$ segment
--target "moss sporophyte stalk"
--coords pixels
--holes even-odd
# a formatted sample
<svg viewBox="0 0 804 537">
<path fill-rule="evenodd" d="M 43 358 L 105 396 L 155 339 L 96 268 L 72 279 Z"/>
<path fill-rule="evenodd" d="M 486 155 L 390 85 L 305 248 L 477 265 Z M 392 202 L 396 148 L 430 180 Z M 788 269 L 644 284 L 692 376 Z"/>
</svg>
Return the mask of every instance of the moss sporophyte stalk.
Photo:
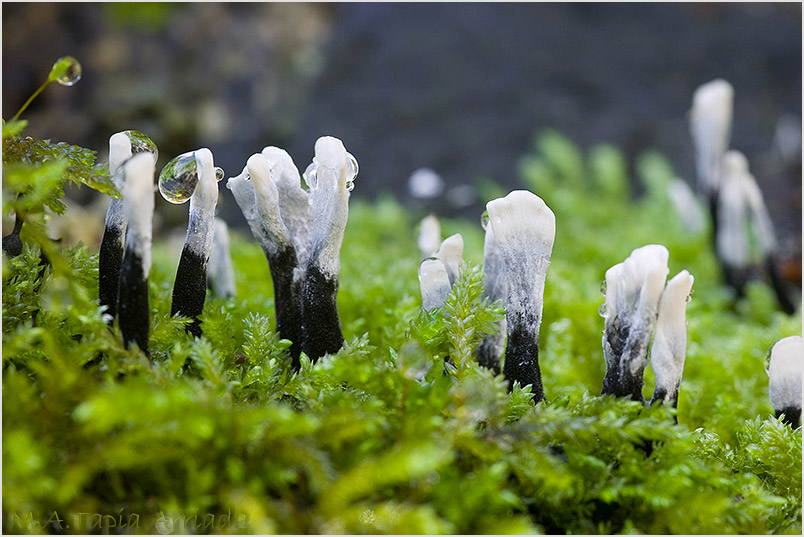
<svg viewBox="0 0 804 537">
<path fill-rule="evenodd" d="M 585 154 L 557 132 L 539 134 L 534 152 L 522 157 L 522 187 L 489 201 L 479 223 L 416 214 L 386 197 L 370 202 L 350 198 L 359 166 L 340 139 L 322 136 L 303 175 L 286 152 L 271 145 L 248 158 L 242 171 L 225 181 L 247 221 L 250 237 L 215 216 L 222 172 L 206 147 L 179 155 L 163 166 L 157 184 L 168 202 L 190 201 L 186 238 L 179 263 L 164 241 L 154 240 L 154 192 L 158 151 L 148 135 L 127 129 L 110 136 L 109 165 L 97 163 L 94 150 L 24 136 L 25 122 L 16 119 L 3 124 L 3 211 L 15 217 L 14 230 L 3 240 L 3 528 L 5 532 L 180 532 L 463 534 L 504 533 L 653 533 L 658 534 L 801 533 L 801 312 L 786 313 L 776 284 L 745 280 L 740 295 L 722 283 L 715 236 L 733 237 L 736 228 L 702 211 L 702 223 L 677 211 L 678 185 L 670 163 L 653 151 L 634 162 L 647 195 L 630 199 L 627 159 L 613 146 L 595 146 Z M 696 141 L 706 201 L 712 189 L 731 199 L 764 246 L 748 256 L 752 263 L 777 249 L 756 184 L 728 151 L 729 106 L 691 115 L 721 137 Z M 100 249 L 54 241 L 49 224 L 67 209 L 63 188 L 70 181 L 110 196 Z M 727 175 L 738 172 L 734 197 Z M 729 201 L 713 205 L 722 216 Z"/>
</svg>

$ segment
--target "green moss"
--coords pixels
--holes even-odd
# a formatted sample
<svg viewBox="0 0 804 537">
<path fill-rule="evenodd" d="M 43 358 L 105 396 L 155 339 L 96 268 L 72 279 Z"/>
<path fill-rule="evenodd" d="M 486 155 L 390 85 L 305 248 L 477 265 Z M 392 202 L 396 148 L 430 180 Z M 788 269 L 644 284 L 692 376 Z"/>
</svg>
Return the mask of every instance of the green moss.
<svg viewBox="0 0 804 537">
<path fill-rule="evenodd" d="M 708 231 L 689 236 L 663 192 L 670 166 L 654 153 L 639 162 L 646 195 L 628 200 L 624 158 L 613 146 L 598 146 L 587 158 L 568 141 L 551 132 L 523 162 L 523 185 L 542 197 L 556 214 L 556 241 L 546 283 L 540 355 L 546 400 L 534 407 L 530 393 L 478 367 L 468 356 L 501 311 L 480 300 L 483 234 L 477 221 L 443 220 L 444 235 L 461 231 L 466 242 L 465 267 L 443 310 L 420 312 L 414 216 L 387 198 L 372 204 L 353 199 L 343 247 L 338 304 L 347 343 L 341 351 L 291 373 L 287 342 L 275 336 L 271 282 L 264 254 L 250 237 L 232 230 L 237 299 L 208 299 L 202 319 L 203 337 L 195 341 L 182 330 L 184 320 L 168 317 L 177 256 L 163 245 L 156 245 L 150 283 L 152 363 L 134 349 L 123 349 L 116 329 L 108 330 L 97 308 L 97 254 L 84 247 L 56 248 L 36 234 L 27 236 L 23 254 L 3 263 L 3 530 L 7 532 L 160 532 L 169 520 L 173 532 L 330 533 L 801 533 L 801 433 L 773 419 L 762 360 L 773 341 L 800 332 L 801 316 L 779 313 L 767 286 L 756 282 L 738 304 L 721 285 Z M 688 307 L 688 352 L 678 411 L 599 396 L 603 374 L 599 286 L 606 269 L 647 243 L 661 243 L 669 248 L 671 275 L 685 268 L 695 276 L 695 293 Z M 56 202 L 59 180 L 41 180 L 42 189 L 21 190 L 22 180 L 7 183 L 4 162 L 4 184 L 38 207 Z M 64 154 L 38 173 L 65 176 Z M 52 266 L 41 272 L 39 249 L 47 247 Z M 82 152 L 83 166 L 94 167 L 94 156 Z M 652 380 L 649 367 L 644 391 L 649 398 Z M 82 367 L 101 354 L 98 366 Z"/>
</svg>

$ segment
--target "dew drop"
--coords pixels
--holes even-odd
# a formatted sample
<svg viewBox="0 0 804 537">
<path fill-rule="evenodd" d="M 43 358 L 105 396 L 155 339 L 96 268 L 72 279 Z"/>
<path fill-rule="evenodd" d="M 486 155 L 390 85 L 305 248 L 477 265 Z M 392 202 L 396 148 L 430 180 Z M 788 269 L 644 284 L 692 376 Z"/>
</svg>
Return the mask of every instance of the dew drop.
<svg viewBox="0 0 804 537">
<path fill-rule="evenodd" d="M 598 310 L 598 314 L 602 317 L 605 318 L 607 317 L 607 307 L 605 302 L 601 304 Z"/>
<path fill-rule="evenodd" d="M 346 156 L 347 158 L 347 176 L 349 177 L 348 182 L 353 182 L 357 176 L 359 172 L 359 168 L 358 163 L 355 157 L 351 154 L 347 152 Z"/>
<path fill-rule="evenodd" d="M 484 210 L 481 216 L 480 223 L 483 230 L 487 230 L 489 223 L 489 218 L 488 211 Z"/>
<path fill-rule="evenodd" d="M 351 181 L 347 181 L 346 186 L 346 190 L 350 192 L 354 189 L 354 181 L 350 180 Z"/>
<path fill-rule="evenodd" d="M 686 297 L 685 301 L 688 305 L 692 300 L 692 298 L 691 294 L 688 294 Z"/>
<path fill-rule="evenodd" d="M 67 62 L 67 69 L 55 80 L 60 84 L 64 86 L 72 86 L 82 78 L 82 68 L 78 60 L 71 56 L 64 56 L 55 61 L 54 67 L 62 62 Z"/>
<path fill-rule="evenodd" d="M 247 171 L 245 175 L 245 180 L 250 181 L 251 181 L 251 177 L 249 173 Z"/>
<path fill-rule="evenodd" d="M 161 171 L 158 184 L 160 192 L 164 199 L 171 203 L 178 204 L 184 203 L 189 200 L 193 193 L 198 182 L 198 169 L 195 157 L 194 152 L 187 152 L 176 157 L 169 161 Z"/>
<path fill-rule="evenodd" d="M 144 152 L 149 152 L 153 154 L 155 158 L 158 158 L 158 150 L 156 144 L 146 135 L 140 131 L 132 130 L 123 131 L 128 137 L 130 141 L 132 155 Z"/>
<path fill-rule="evenodd" d="M 604 296 L 606 296 L 607 288 L 607 284 L 606 280 L 605 280 L 601 282 L 600 287 L 600 293 Z"/>
<path fill-rule="evenodd" d="M 315 157 L 312 163 L 308 166 L 303 175 L 304 180 L 307 185 L 309 190 L 314 190 L 317 186 L 317 163 Z"/>
<path fill-rule="evenodd" d="M 215 167 L 215 177 L 217 182 L 219 182 L 224 179 L 225 173 L 223 169 L 219 167 Z"/>
<path fill-rule="evenodd" d="M 764 367 L 765 371 L 769 376 L 770 374 L 770 365 L 772 350 L 772 346 L 767 352 L 764 358 Z"/>
</svg>

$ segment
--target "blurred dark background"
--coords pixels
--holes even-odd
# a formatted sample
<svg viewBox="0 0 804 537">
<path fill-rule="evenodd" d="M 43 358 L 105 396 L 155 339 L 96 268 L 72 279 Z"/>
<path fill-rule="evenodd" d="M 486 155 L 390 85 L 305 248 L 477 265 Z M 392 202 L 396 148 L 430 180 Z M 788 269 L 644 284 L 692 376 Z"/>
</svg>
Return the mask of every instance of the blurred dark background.
<svg viewBox="0 0 804 537">
<path fill-rule="evenodd" d="M 312 158 L 314 141 L 324 134 L 339 136 L 361 164 L 354 196 L 372 198 L 387 191 L 408 205 L 445 216 L 463 214 L 476 219 L 484 202 L 472 190 L 482 177 L 511 188 L 520 186 L 517 161 L 532 148 L 534 135 L 547 128 L 557 129 L 584 148 L 605 141 L 619 146 L 630 159 L 650 148 L 668 155 L 679 175 L 694 184 L 694 161 L 686 117 L 696 86 L 722 76 L 735 87 L 735 115 L 731 147 L 745 152 L 763 191 L 787 254 L 801 257 L 801 94 L 802 43 L 800 3 L 717 4 L 373 3 L 181 3 L 3 3 L 2 115 L 8 119 L 45 78 L 56 57 L 71 54 L 83 65 L 83 79 L 72 89 L 51 85 L 24 114 L 30 135 L 92 147 L 105 160 L 110 134 L 132 128 L 150 135 L 160 149 L 159 168 L 178 153 L 208 146 L 229 177 L 240 172 L 249 156 L 268 144 L 287 148 L 302 172 Z M 445 194 L 430 200 L 414 199 L 408 188 L 408 176 L 420 167 L 430 167 L 444 178 Z M 227 189 L 222 188 L 221 213 L 233 226 L 244 221 Z M 186 208 L 158 204 L 162 223 L 180 226 L 186 218 Z M 83 188 L 70 194 L 86 205 L 93 192 Z M 795 139 L 798 151 L 780 150 Z M 461 196 L 448 195 L 457 186 Z"/>
</svg>

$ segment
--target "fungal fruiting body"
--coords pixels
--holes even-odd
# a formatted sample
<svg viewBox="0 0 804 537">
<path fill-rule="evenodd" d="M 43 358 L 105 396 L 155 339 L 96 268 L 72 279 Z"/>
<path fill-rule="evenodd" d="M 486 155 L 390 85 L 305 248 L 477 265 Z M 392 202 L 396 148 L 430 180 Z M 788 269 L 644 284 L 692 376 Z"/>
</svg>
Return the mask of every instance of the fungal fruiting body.
<svg viewBox="0 0 804 537">
<path fill-rule="evenodd" d="M 455 281 L 457 280 L 461 264 L 464 244 L 463 237 L 458 233 L 444 239 L 436 251 L 433 256 L 442 262 L 448 275 L 450 286 L 454 285 Z"/>
<path fill-rule="evenodd" d="M 730 140 L 733 111 L 733 100 L 734 92 L 731 84 L 722 79 L 716 79 L 697 88 L 693 96 L 693 104 L 689 116 L 691 133 L 695 150 L 697 173 L 699 189 L 702 193 L 709 197 L 717 193 L 719 185 L 722 158 L 728 148 Z"/>
<path fill-rule="evenodd" d="M 127 221 L 125 214 L 124 203 L 122 199 L 111 198 L 105 219 L 104 230 L 99 251 L 99 304 L 105 308 L 108 324 L 112 324 L 117 312 L 117 298 L 119 274 L 123 255 Z M 116 133 L 109 138 L 109 170 L 115 186 L 121 193 L 124 187 L 125 175 L 121 169 L 121 165 L 134 154 L 144 152 L 152 153 L 156 159 L 158 152 L 154 143 L 145 135 L 139 132 L 130 130 Z"/>
<path fill-rule="evenodd" d="M 451 288 L 448 274 L 443 262 L 435 257 L 431 257 L 422 261 L 419 267 L 418 274 L 422 299 L 422 308 L 427 311 L 443 306 L 450 292 Z"/>
<path fill-rule="evenodd" d="M 23 245 L 20 236 L 21 229 L 23 224 L 23 220 L 20 214 L 18 212 L 15 216 L 15 223 L 12 232 L 2 238 L 2 250 L 9 258 L 19 256 L 22 252 Z"/>
<path fill-rule="evenodd" d="M 208 264 L 207 271 L 207 284 L 215 296 L 229 298 L 236 296 L 235 287 L 234 270 L 231 257 L 230 248 L 230 240 L 228 228 L 226 222 L 219 218 L 215 218 L 214 226 L 212 250 Z"/>
<path fill-rule="evenodd" d="M 203 310 L 206 291 L 206 270 L 211 251 L 214 231 L 214 214 L 218 196 L 217 182 L 222 176 L 222 170 L 215 168 L 211 151 L 205 147 L 193 152 L 180 155 L 165 166 L 160 175 L 160 190 L 166 199 L 174 203 L 183 203 L 189 195 L 190 204 L 188 228 L 174 284 L 172 298 L 171 315 L 181 315 L 193 319 L 185 329 L 197 337 L 202 334 L 199 317 Z"/>
<path fill-rule="evenodd" d="M 736 290 L 738 296 L 742 295 L 743 289 L 751 274 L 751 243 L 756 243 L 772 281 L 773 287 L 782 309 L 789 314 L 795 312 L 795 307 L 783 284 L 776 265 L 777 245 L 774 228 L 760 189 L 749 169 L 748 161 L 742 153 L 733 150 L 726 153 L 723 159 L 723 171 L 718 204 L 716 234 L 716 252 L 721 264 L 726 282 Z M 750 233 L 756 240 L 751 242 Z"/>
<path fill-rule="evenodd" d="M 605 328 L 602 342 L 607 369 L 603 384 L 602 395 L 611 394 L 617 396 L 630 396 L 633 400 L 645 402 L 642 394 L 643 378 L 651 335 L 656 324 L 660 301 L 668 271 L 669 251 L 662 245 L 648 245 L 634 250 L 626 260 L 608 269 L 605 276 L 605 304 L 601 311 L 605 318 Z"/>
<path fill-rule="evenodd" d="M 281 337 L 293 342 L 290 350 L 294 368 L 298 369 L 302 337 L 301 288 L 303 269 L 299 268 L 298 251 L 305 253 L 308 248 L 302 239 L 299 249 L 295 244 L 285 220 L 297 223 L 296 228 L 303 227 L 302 222 L 309 222 L 309 205 L 306 201 L 306 194 L 301 190 L 298 172 L 285 151 L 268 151 L 276 148 L 266 148 L 263 152 L 250 156 L 244 171 L 240 176 L 229 179 L 228 185 L 248 222 L 253 234 L 260 244 L 268 261 L 273 284 L 275 302 L 276 328 Z M 287 198 L 294 199 L 288 193 L 295 174 L 295 189 L 302 203 L 288 205 Z M 271 156 L 270 160 L 265 156 L 266 152 Z"/>
<path fill-rule="evenodd" d="M 423 258 L 431 257 L 438 248 L 441 242 L 440 224 L 436 216 L 431 214 L 424 218 L 420 224 L 420 231 L 417 242 Z"/>
<path fill-rule="evenodd" d="M 463 245 L 463 237 L 458 233 L 445 239 L 440 244 L 436 244 L 434 255 L 423 260 L 420 265 L 418 273 L 422 298 L 423 309 L 428 311 L 443 306 L 457 278 L 462 263 Z"/>
<path fill-rule="evenodd" d="M 122 167 L 123 217 L 127 223 L 125 235 L 125 246 L 120 267 L 117 295 L 117 309 L 119 316 L 119 326 L 126 345 L 134 343 L 148 356 L 149 319 L 148 278 L 151 265 L 152 220 L 154 207 L 153 182 L 156 161 L 155 155 L 144 153 L 131 157 Z"/>
<path fill-rule="evenodd" d="M 301 177 L 298 170 L 289 154 L 278 147 L 269 146 L 262 149 L 262 154 L 268 161 L 271 167 L 271 176 L 275 182 L 279 198 L 279 206 L 281 219 L 287 229 L 296 251 L 298 265 L 294 272 L 294 281 L 301 282 L 305 267 L 309 258 L 312 236 L 312 227 L 311 223 L 312 211 L 308 192 L 301 187 Z"/>
<path fill-rule="evenodd" d="M 483 271 L 485 275 L 483 285 L 483 297 L 488 298 L 490 302 L 499 300 L 504 303 L 507 295 L 501 253 L 494 237 L 493 230 L 485 218 L 482 222 L 485 230 Z M 504 318 L 498 321 L 498 332 L 484 337 L 479 346 L 477 355 L 479 364 L 492 370 L 495 374 L 499 374 L 501 370 L 501 358 L 505 348 L 506 328 L 506 322 Z"/>
<path fill-rule="evenodd" d="M 686 354 L 687 337 L 686 332 L 686 306 L 695 278 L 684 269 L 668 281 L 660 299 L 658 316 L 650 354 L 650 362 L 655 375 L 656 385 L 651 404 L 659 402 L 676 407 Z"/>
<path fill-rule="evenodd" d="M 555 235 L 555 216 L 541 198 L 530 192 L 521 190 L 512 192 L 505 197 L 487 203 L 489 222 L 499 255 L 501 276 L 504 280 L 507 334 L 507 340 L 503 373 L 512 385 L 517 380 L 523 388 L 531 384 L 534 401 L 538 402 L 544 398 L 538 359 L 538 338 L 542 316 L 544 287 Z"/>
<path fill-rule="evenodd" d="M 358 171 L 357 162 L 346 150 L 341 140 L 329 136 L 319 138 L 315 145 L 315 157 L 303 175 L 309 189 L 310 203 L 312 211 L 312 238 L 309 259 L 306 265 L 302 290 L 302 307 L 303 329 L 302 349 L 311 360 L 316 360 L 325 354 L 337 352 L 343 345 L 343 336 L 341 331 L 337 308 L 338 273 L 340 264 L 340 250 L 348 217 L 348 200 Z"/>
<path fill-rule="evenodd" d="M 769 378 L 769 397 L 777 418 L 781 418 L 787 423 L 796 428 L 800 426 L 802 399 L 802 370 L 804 366 L 804 341 L 801 336 L 790 336 L 777 341 L 770 350 L 769 363 L 766 368 Z"/>
<path fill-rule="evenodd" d="M 681 219 L 686 230 L 691 233 L 696 234 L 702 231 L 705 225 L 705 217 L 700 204 L 693 191 L 687 183 L 687 182 L 679 178 L 674 178 L 668 185 L 667 192 L 676 212 Z"/>
<path fill-rule="evenodd" d="M 750 180 L 747 161 L 741 153 L 731 150 L 724 159 L 723 178 L 718 198 L 716 237 L 716 252 L 721 264 L 726 282 L 740 294 L 749 277 L 749 239 L 747 233 L 748 219 L 748 207 L 746 201 L 746 184 Z"/>
</svg>

